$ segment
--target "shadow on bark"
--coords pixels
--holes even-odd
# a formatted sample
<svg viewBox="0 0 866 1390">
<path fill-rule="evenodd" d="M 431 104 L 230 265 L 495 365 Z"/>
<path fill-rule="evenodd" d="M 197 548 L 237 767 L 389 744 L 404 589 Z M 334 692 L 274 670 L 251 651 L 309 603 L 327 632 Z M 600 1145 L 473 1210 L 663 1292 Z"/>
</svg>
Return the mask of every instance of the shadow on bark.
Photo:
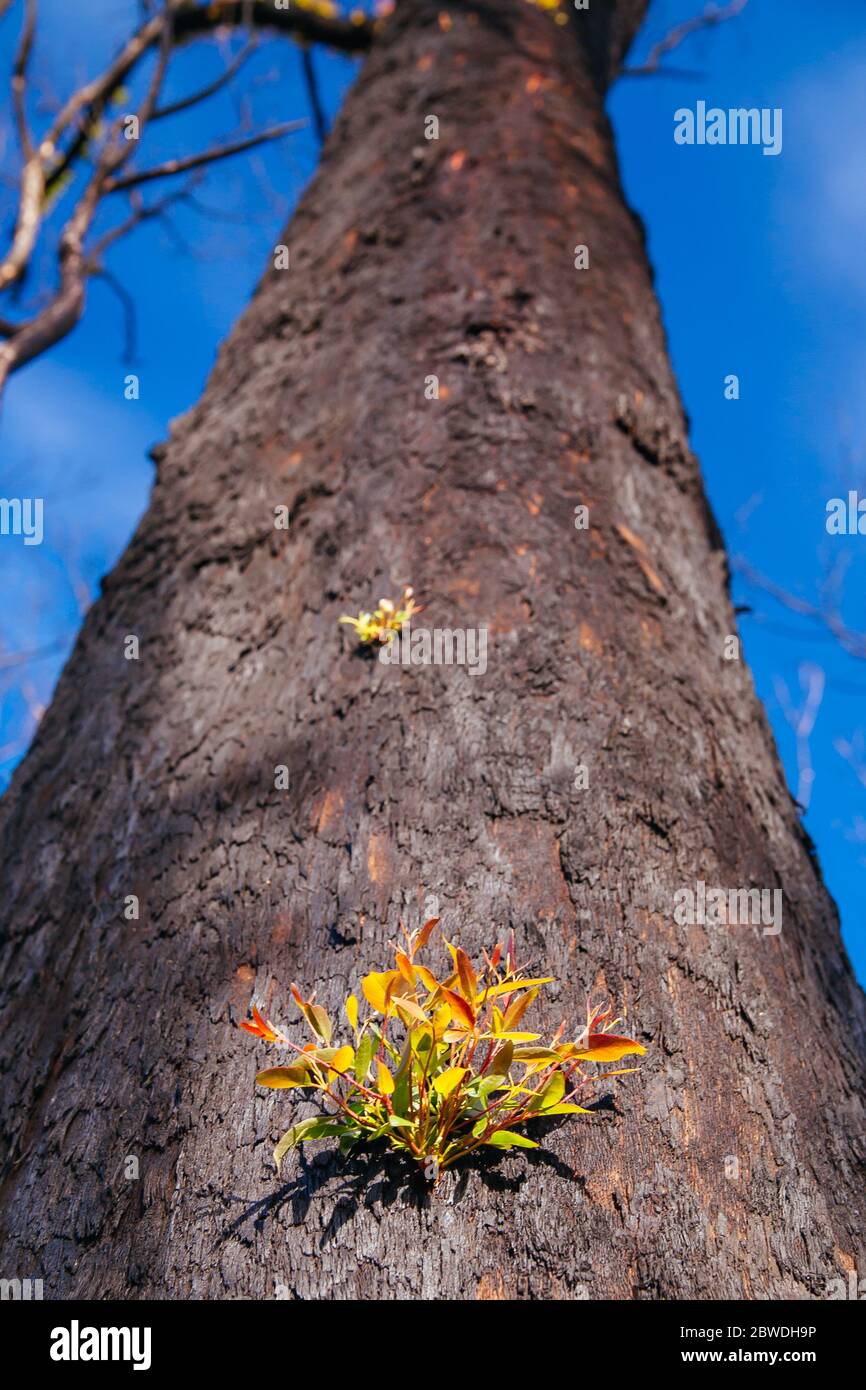
<svg viewBox="0 0 866 1390">
<path fill-rule="evenodd" d="M 219 1240 L 221 1244 L 240 1232 L 248 1220 L 259 1234 L 268 1222 L 290 1205 L 292 1225 L 302 1225 L 315 1199 L 333 1201 L 333 1211 L 318 1245 L 323 1250 L 356 1215 L 362 1207 L 383 1217 L 401 1199 L 401 1207 L 427 1211 L 438 1202 L 456 1206 L 472 1196 L 470 1185 L 473 1175 L 492 1191 L 514 1193 L 535 1176 L 532 1169 L 548 1169 L 560 1177 L 584 1185 L 582 1176 L 548 1149 L 518 1151 L 523 1168 L 515 1173 L 502 1172 L 502 1164 L 512 1155 L 505 1151 L 475 1154 L 459 1168 L 447 1174 L 437 1195 L 427 1180 L 401 1156 L 385 1148 L 376 1147 L 349 1158 L 341 1158 L 336 1149 L 316 1154 L 310 1161 L 301 1152 L 299 1175 L 264 1197 L 248 1204 L 238 1217 L 223 1227 Z M 541 1122 L 533 1128 L 533 1137 L 541 1143 L 564 1124 L 564 1117 Z M 612 1097 L 604 1097 L 592 1109 L 613 1109 Z M 228 1201 L 244 1200 L 231 1196 Z"/>
</svg>

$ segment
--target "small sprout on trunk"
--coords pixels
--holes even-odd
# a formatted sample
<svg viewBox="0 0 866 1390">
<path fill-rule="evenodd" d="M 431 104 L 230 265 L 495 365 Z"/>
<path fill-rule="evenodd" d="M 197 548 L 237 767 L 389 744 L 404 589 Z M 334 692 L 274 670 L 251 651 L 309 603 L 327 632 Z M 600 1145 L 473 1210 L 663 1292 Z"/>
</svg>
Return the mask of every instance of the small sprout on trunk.
<svg viewBox="0 0 866 1390">
<path fill-rule="evenodd" d="M 362 611 L 356 619 L 345 614 L 338 621 L 355 627 L 359 643 L 365 646 L 383 645 L 393 640 L 396 633 L 421 609 L 414 601 L 412 588 L 408 585 L 403 591 L 401 599 L 396 604 L 389 599 L 380 599 L 377 607 L 373 613 Z"/>
</svg>

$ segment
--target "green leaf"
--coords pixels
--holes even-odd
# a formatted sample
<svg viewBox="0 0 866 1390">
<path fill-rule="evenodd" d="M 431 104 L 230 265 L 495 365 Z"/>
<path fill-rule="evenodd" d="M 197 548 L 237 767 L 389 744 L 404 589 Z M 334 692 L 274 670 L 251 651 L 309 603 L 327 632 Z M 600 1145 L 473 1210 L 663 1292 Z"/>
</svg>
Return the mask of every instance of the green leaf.
<svg viewBox="0 0 866 1390">
<path fill-rule="evenodd" d="M 390 1099 L 394 1115 L 405 1115 L 409 1107 L 410 1097 L 410 1075 L 408 1071 L 404 1071 L 402 1075 L 398 1073 L 394 1092 Z"/>
<path fill-rule="evenodd" d="M 412 1122 L 405 1118 L 395 1114 L 390 1116 L 389 1123 L 392 1128 L 412 1128 Z"/>
<path fill-rule="evenodd" d="M 313 1116 L 294 1125 L 281 1137 L 273 1152 L 274 1161 L 278 1171 L 282 1160 L 290 1149 L 303 1141 L 324 1138 L 341 1133 L 344 1127 L 341 1123 L 318 1116 Z"/>
<path fill-rule="evenodd" d="M 341 1135 L 339 1141 L 339 1149 L 341 1156 L 345 1156 L 351 1148 L 362 1136 L 362 1131 L 358 1129 L 345 1129 Z"/>
<path fill-rule="evenodd" d="M 325 1044 L 329 1044 L 332 1036 L 332 1024 L 324 1008 L 316 1004 L 307 1004 L 303 1010 L 312 1029 Z"/>
<path fill-rule="evenodd" d="M 565 1077 L 563 1072 L 560 1070 L 555 1072 L 541 1094 L 541 1109 L 544 1113 L 552 1106 L 556 1105 L 560 1102 L 565 1091 Z"/>
<path fill-rule="evenodd" d="M 530 1148 L 538 1148 L 539 1144 L 520 1133 L 506 1130 L 500 1130 L 495 1132 L 485 1141 L 485 1145 L 505 1149 L 509 1149 L 513 1147 Z"/>
<path fill-rule="evenodd" d="M 514 1061 L 562 1061 L 559 1053 L 549 1048 L 541 1047 L 526 1046 L 514 1048 Z"/>
<path fill-rule="evenodd" d="M 497 1049 L 488 1068 L 488 1074 L 501 1076 L 507 1074 L 512 1064 L 514 1056 L 514 1044 L 510 1040 L 502 1043 Z"/>
<path fill-rule="evenodd" d="M 544 1116 L 577 1113 L 590 1114 L 594 1112 L 578 1105 L 570 1103 L 563 1103 L 550 1108 L 546 1108 L 541 1112 Z"/>
<path fill-rule="evenodd" d="M 355 1059 L 355 1076 L 358 1081 L 363 1084 L 367 1077 L 370 1067 L 375 1046 L 375 1041 L 372 1033 L 368 1030 L 363 1035 L 356 1050 Z"/>
</svg>

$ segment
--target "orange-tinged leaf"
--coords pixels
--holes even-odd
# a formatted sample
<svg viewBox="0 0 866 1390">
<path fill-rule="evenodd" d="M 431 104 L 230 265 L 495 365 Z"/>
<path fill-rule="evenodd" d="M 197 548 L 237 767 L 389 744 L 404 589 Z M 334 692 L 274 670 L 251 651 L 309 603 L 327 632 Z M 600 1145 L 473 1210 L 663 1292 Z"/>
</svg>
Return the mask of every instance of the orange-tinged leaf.
<svg viewBox="0 0 866 1390">
<path fill-rule="evenodd" d="M 420 928 L 414 944 L 414 952 L 421 950 L 427 943 L 432 932 L 441 918 L 437 916 L 429 919 Z"/>
<path fill-rule="evenodd" d="M 385 1095 L 389 1095 L 393 1094 L 395 1087 L 394 1079 L 389 1069 L 385 1063 L 378 1059 L 377 1064 L 377 1083 L 380 1094 Z"/>
<path fill-rule="evenodd" d="M 600 1034 L 590 1034 L 586 1045 L 577 1049 L 574 1056 L 583 1060 L 609 1062 L 616 1061 L 629 1054 L 645 1055 L 646 1049 L 634 1039 L 613 1034 Z"/>
<path fill-rule="evenodd" d="M 503 1022 L 503 1031 L 508 1031 L 515 1028 L 527 1010 L 538 996 L 539 990 L 534 988 L 518 996 L 506 1009 Z"/>
<path fill-rule="evenodd" d="M 460 1084 L 468 1068 L 458 1067 L 450 1067 L 438 1075 L 433 1082 L 433 1086 L 439 1095 L 445 1098 L 452 1094 Z"/>
<path fill-rule="evenodd" d="M 470 1003 L 454 991 L 442 987 L 442 995 L 451 1010 L 452 1018 L 456 1019 L 469 1028 L 473 1027 L 475 1023 L 475 1013 Z"/>
<path fill-rule="evenodd" d="M 255 1021 L 259 1026 L 260 1032 L 260 1036 L 267 1041 L 273 1041 L 277 1039 L 277 1034 L 271 1023 L 262 1016 L 257 1007 L 253 1005 L 251 1010 Z"/>
<path fill-rule="evenodd" d="M 402 950 L 398 949 L 395 954 L 395 957 L 400 973 L 408 984 L 414 987 L 415 983 L 415 971 L 411 962 L 406 954 Z"/>
<path fill-rule="evenodd" d="M 395 1008 L 401 1019 L 405 1024 L 407 1017 L 413 1019 L 417 1022 L 429 1024 L 429 1017 L 413 1000 L 399 996 L 394 998 L 393 1003 Z"/>
<path fill-rule="evenodd" d="M 459 946 L 455 948 L 454 957 L 463 995 L 470 1001 L 474 1000 L 478 987 L 477 975 L 466 952 Z"/>
</svg>

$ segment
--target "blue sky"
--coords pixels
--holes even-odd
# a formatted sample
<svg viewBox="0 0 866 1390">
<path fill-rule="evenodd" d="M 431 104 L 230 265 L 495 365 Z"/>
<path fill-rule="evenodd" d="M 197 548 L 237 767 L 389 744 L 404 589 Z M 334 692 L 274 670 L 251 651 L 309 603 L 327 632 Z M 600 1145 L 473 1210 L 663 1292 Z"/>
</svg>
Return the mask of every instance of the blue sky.
<svg viewBox="0 0 866 1390">
<path fill-rule="evenodd" d="M 695 37 L 670 60 L 693 75 L 620 80 L 610 99 L 627 193 L 644 220 L 670 345 L 708 490 L 731 552 L 793 595 L 815 601 L 829 567 L 844 575 L 840 611 L 851 628 L 864 630 L 864 538 L 827 536 L 825 502 L 856 487 L 866 496 L 866 341 L 862 329 L 866 304 L 866 31 L 862 1 L 752 0 L 737 21 Z M 197 193 L 201 207 L 177 207 L 169 224 L 149 223 L 112 251 L 108 264 L 137 305 L 138 352 L 134 365 L 124 364 L 122 306 L 104 283 L 93 282 L 85 321 L 66 342 L 13 378 L 0 422 L 0 495 L 44 496 L 46 539 L 40 548 L 0 540 L 0 787 L 25 749 L 33 718 L 49 696 L 87 602 L 125 544 L 145 506 L 153 473 L 146 449 L 166 435 L 168 421 L 197 400 L 216 350 L 248 298 L 290 210 L 316 165 L 317 144 L 310 128 L 213 171 Z M 797 741 L 790 721 L 801 700 L 801 679 L 824 688 L 809 742 L 814 781 L 806 822 L 841 914 L 845 939 L 861 979 L 866 979 L 866 741 L 866 663 L 846 655 L 826 632 L 735 576 L 734 601 L 754 607 L 739 625 L 758 691 L 767 708 L 793 790 L 798 786 Z M 244 71 L 245 109 L 231 92 L 151 131 L 141 157 L 143 165 L 232 136 L 251 118 L 257 127 L 307 114 L 298 52 L 289 42 L 265 41 Z M 113 52 L 137 8 L 133 0 L 87 0 L 86 6 L 42 0 L 37 66 L 42 101 L 49 103 Z M 783 114 L 783 153 L 770 159 L 753 147 L 683 147 L 673 143 L 674 110 L 700 101 L 719 106 L 781 107 Z M 195 89 L 220 72 L 221 52 L 209 41 L 180 55 L 169 96 Z M 699 11 L 704 0 L 656 0 L 632 62 L 676 22 Z M 357 70 L 350 60 L 315 52 L 326 108 L 335 112 Z M 18 23 L 16 9 L 0 24 L 0 60 L 7 66 Z M 7 235 L 13 193 L 0 184 L 1 234 Z M 141 377 L 140 400 L 124 400 L 124 377 L 133 370 Z M 726 401 L 722 387 L 729 372 L 740 378 L 740 400 Z M 0 130 L 0 168 L 10 169 L 11 135 Z"/>
</svg>

